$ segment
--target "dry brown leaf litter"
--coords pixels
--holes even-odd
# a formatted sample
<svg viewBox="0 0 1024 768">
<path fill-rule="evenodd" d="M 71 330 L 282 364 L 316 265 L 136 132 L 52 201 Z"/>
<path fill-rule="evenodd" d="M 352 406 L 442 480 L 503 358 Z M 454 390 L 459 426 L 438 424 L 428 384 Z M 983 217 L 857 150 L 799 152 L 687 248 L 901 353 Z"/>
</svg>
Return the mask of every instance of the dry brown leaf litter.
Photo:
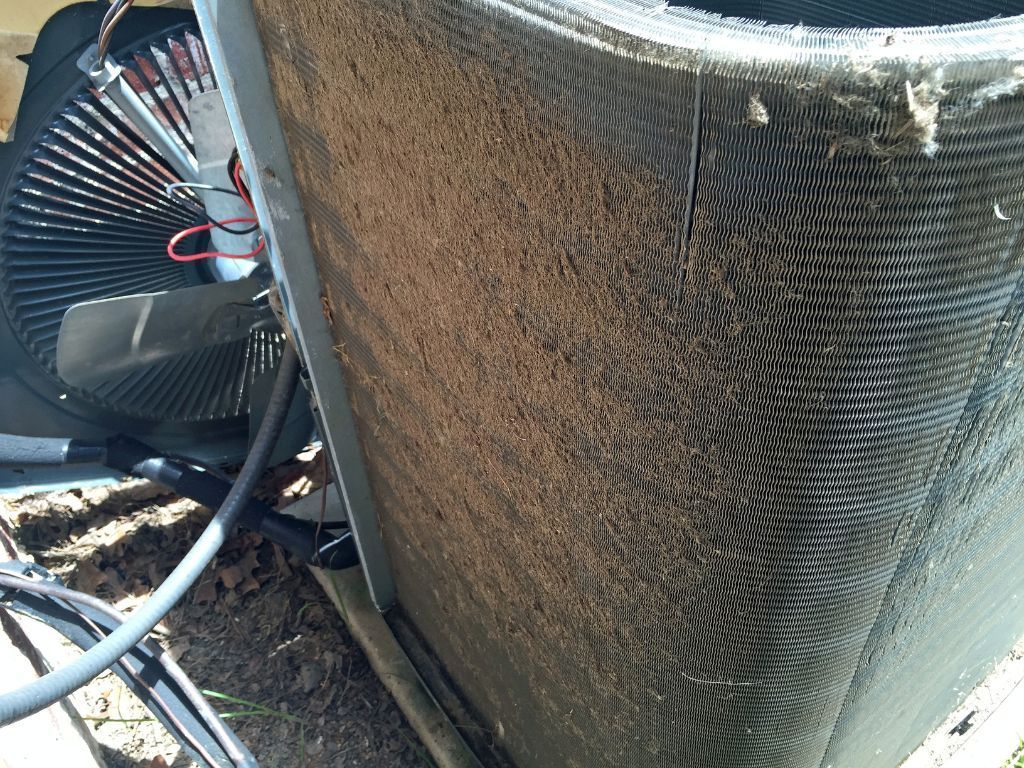
<svg viewBox="0 0 1024 768">
<path fill-rule="evenodd" d="M 165 620 L 157 637 L 199 686 L 251 701 L 304 721 L 305 746 L 297 722 L 274 716 L 234 718 L 231 725 L 265 768 L 403 768 L 424 765 L 418 741 L 347 632 L 344 624 L 305 567 L 254 533 L 230 539 L 199 583 Z M 78 589 L 97 595 L 127 611 L 138 605 L 167 574 L 208 521 L 210 512 L 142 480 L 113 486 L 3 500 L 3 514 L 11 522 L 20 547 Z M 109 671 L 82 691 L 86 711 L 110 768 L 150 768 L 164 761 L 173 768 L 192 765 L 163 728 L 150 722 L 117 722 L 149 717 L 146 709 Z M 283 488 L 293 498 L 319 486 L 319 461 L 309 465 L 286 464 L 266 486 L 268 499 Z M 246 708 L 222 702 L 221 711 Z"/>
</svg>

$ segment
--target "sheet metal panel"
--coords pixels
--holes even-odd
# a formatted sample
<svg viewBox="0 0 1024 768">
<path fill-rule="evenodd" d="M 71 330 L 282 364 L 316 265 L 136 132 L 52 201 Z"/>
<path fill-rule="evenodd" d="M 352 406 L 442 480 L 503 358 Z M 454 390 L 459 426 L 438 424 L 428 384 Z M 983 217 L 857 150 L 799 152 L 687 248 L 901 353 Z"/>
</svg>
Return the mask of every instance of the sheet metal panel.
<svg viewBox="0 0 1024 768">
<path fill-rule="evenodd" d="M 373 601 L 382 611 L 394 603 L 394 587 L 373 504 L 343 377 L 335 364 L 335 347 L 329 326 L 331 320 L 322 301 L 321 278 L 314 261 L 304 214 L 297 195 L 295 179 L 277 112 L 272 108 L 274 98 L 253 12 L 249 0 L 196 0 L 194 7 L 206 41 L 253 198 L 253 202 L 262 227 L 283 310 L 308 375 L 318 424 L 333 465 L 333 476 L 343 500 Z"/>
</svg>

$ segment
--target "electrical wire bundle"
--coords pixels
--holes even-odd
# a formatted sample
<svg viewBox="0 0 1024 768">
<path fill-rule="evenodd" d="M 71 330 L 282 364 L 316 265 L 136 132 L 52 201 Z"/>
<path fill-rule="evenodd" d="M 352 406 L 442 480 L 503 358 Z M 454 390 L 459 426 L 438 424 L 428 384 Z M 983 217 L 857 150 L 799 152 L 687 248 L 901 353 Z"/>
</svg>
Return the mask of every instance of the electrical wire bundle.
<svg viewBox="0 0 1024 768">
<path fill-rule="evenodd" d="M 199 189 L 213 192 L 237 195 L 245 202 L 252 215 L 217 221 L 203 214 L 206 219 L 205 223 L 183 230 L 172 237 L 167 246 L 167 255 L 177 262 L 188 262 L 211 258 L 245 259 L 254 257 L 264 249 L 265 243 L 262 236 L 256 248 L 245 254 L 231 254 L 214 251 L 185 255 L 175 252 L 176 245 L 190 236 L 216 228 L 233 235 L 248 235 L 260 228 L 250 196 L 242 178 L 242 167 L 236 151 L 229 160 L 229 174 L 234 182 L 235 190 L 192 182 L 178 182 L 167 185 L 166 192 L 171 198 L 177 193 L 178 197 L 190 203 L 196 203 L 194 196 L 185 196 L 177 191 Z M 102 65 L 107 56 L 114 29 L 129 11 L 135 0 L 114 0 L 101 21 L 97 41 L 96 60 Z M 229 229 L 228 224 L 244 224 L 251 225 L 243 229 Z"/>
<path fill-rule="evenodd" d="M 97 61 L 102 66 L 107 54 L 114 28 L 125 16 L 135 0 L 114 0 L 101 21 L 97 42 Z"/>
<path fill-rule="evenodd" d="M 206 191 L 239 196 L 252 213 L 252 216 L 230 218 L 222 221 L 215 220 L 203 213 L 206 223 L 183 230 L 172 237 L 168 243 L 167 252 L 170 258 L 179 262 L 190 262 L 210 258 L 246 259 L 255 257 L 263 250 L 266 241 L 261 237 L 256 248 L 245 254 L 232 254 L 215 251 L 210 251 L 194 254 L 178 254 L 175 249 L 179 243 L 190 236 L 217 228 L 233 235 L 247 235 L 260 229 L 251 197 L 242 177 L 242 167 L 237 153 L 233 153 L 229 161 L 229 172 L 234 184 L 235 190 L 206 184 L 187 182 L 177 182 L 167 185 L 166 190 L 169 197 L 176 194 L 191 203 L 196 202 L 193 198 L 182 195 L 178 190 L 189 190 L 200 189 Z M 250 226 L 240 230 L 228 228 L 227 224 L 249 224 Z"/>
</svg>

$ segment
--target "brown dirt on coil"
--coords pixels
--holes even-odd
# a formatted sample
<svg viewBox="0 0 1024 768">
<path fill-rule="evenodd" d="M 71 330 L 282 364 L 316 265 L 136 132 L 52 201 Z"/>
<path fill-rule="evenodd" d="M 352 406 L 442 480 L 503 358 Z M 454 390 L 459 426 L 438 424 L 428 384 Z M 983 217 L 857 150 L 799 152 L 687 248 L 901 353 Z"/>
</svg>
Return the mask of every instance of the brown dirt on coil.
<svg viewBox="0 0 1024 768">
<path fill-rule="evenodd" d="M 679 335 L 667 301 L 654 298 L 648 282 L 678 247 L 677 201 L 652 172 L 615 175 L 601 148 L 581 142 L 544 112 L 514 71 L 499 84 L 491 67 L 474 57 L 459 59 L 424 27 L 415 46 L 395 15 L 333 0 L 308 0 L 296 6 L 256 2 L 270 65 L 310 224 L 341 360 L 345 368 L 403 605 L 475 706 L 488 726 L 487 745 L 537 765 L 582 765 L 587 756 L 559 752 L 566 730 L 584 738 L 612 764 L 651 744 L 634 745 L 637 698 L 657 699 L 655 675 L 638 664 L 641 646 L 660 655 L 661 670 L 682 664 L 662 632 L 681 621 L 710 551 L 699 513 L 706 500 L 727 493 L 713 444 L 683 432 L 693 389 L 728 389 L 714 361 L 720 352 L 704 338 Z M 717 270 L 673 291 L 730 294 L 725 276 Z M 592 552 L 625 552 L 641 537 L 649 554 L 645 563 Z M 622 667 L 637 666 L 629 680 L 618 679 Z M 544 676 L 529 680 L 525 671 L 537 665 Z"/>
<path fill-rule="evenodd" d="M 977 179 L 978 150 L 950 123 L 936 163 L 921 154 L 931 128 L 907 123 L 906 72 L 885 73 L 892 83 L 859 83 L 811 61 L 729 64 L 712 51 L 698 100 L 689 51 L 663 50 L 547 4 L 515 3 L 581 35 L 563 35 L 501 10 L 504 4 L 437 0 L 255 0 L 343 368 L 346 372 L 402 609 L 487 729 L 476 744 L 533 767 L 821 764 L 883 600 L 886 578 L 898 565 L 902 520 L 912 519 L 946 445 L 955 404 L 975 372 L 974 339 L 985 339 L 998 318 L 1002 263 L 990 200 L 948 179 Z M 694 106 L 702 109 L 689 244 L 684 243 Z M 983 138 L 1016 135 L 1009 115 Z M 748 119 L 754 93 L 768 121 Z"/>
</svg>

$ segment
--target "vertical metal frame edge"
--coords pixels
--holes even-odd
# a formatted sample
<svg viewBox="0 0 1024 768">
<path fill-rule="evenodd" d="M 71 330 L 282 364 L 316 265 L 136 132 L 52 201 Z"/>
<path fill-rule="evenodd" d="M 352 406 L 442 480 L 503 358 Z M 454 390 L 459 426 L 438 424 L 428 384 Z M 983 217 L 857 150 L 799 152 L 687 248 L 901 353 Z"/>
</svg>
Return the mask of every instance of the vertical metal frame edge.
<svg viewBox="0 0 1024 768">
<path fill-rule="evenodd" d="M 325 441 L 330 452 L 372 599 L 380 611 L 394 603 L 395 589 L 381 535 L 343 375 L 333 349 L 334 341 L 320 303 L 321 287 L 309 237 L 273 95 L 266 62 L 250 0 L 195 0 L 194 6 L 242 161 L 252 186 L 253 200 L 267 241 L 271 264 L 281 295 L 283 306 L 306 364 L 321 415 Z"/>
</svg>

